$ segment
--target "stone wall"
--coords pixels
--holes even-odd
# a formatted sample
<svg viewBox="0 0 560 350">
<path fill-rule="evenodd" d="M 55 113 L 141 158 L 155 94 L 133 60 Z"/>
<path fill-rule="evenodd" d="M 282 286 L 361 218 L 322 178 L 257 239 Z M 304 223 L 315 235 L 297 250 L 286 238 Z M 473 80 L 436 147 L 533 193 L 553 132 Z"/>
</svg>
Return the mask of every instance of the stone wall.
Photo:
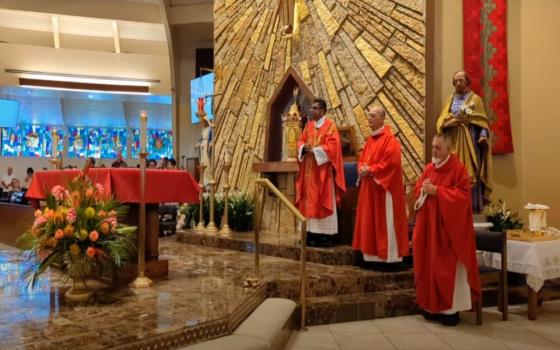
<svg viewBox="0 0 560 350">
<path fill-rule="evenodd" d="M 214 27 L 216 78 L 215 94 L 216 134 L 216 158 L 220 164 L 226 147 L 233 151 L 233 165 L 229 179 L 234 188 L 247 189 L 258 174 L 251 172 L 252 164 L 263 160 L 267 103 L 290 64 L 294 67 L 317 96 L 324 98 L 329 104 L 329 115 L 340 126 L 354 126 L 360 146 L 370 133 L 366 118 L 367 107 L 377 104 L 381 105 L 388 111 L 388 121 L 402 143 L 404 173 L 408 181 L 420 175 L 423 164 L 423 156 L 425 104 L 425 8 L 424 0 L 295 0 L 295 18 L 293 34 L 284 34 L 284 25 L 277 11 L 279 0 L 216 0 L 214 7 Z M 220 180 L 222 170 L 218 167 L 216 177 Z"/>
</svg>

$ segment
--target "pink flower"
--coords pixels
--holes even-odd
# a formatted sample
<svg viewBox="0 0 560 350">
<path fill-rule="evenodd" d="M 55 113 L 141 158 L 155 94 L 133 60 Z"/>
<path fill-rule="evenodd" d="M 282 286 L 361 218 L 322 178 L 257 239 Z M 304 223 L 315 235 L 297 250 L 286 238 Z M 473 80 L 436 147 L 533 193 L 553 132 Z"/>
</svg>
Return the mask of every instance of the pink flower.
<svg viewBox="0 0 560 350">
<path fill-rule="evenodd" d="M 107 220 L 111 225 L 112 230 L 115 230 L 118 226 L 118 222 L 116 217 L 109 217 Z"/>
<path fill-rule="evenodd" d="M 69 223 L 73 223 L 75 222 L 77 217 L 77 213 L 75 208 L 69 208 L 67 213 L 67 217 L 66 218 Z"/>
<path fill-rule="evenodd" d="M 95 186 L 97 190 L 98 193 L 103 194 L 104 192 L 104 188 L 102 184 L 100 183 L 96 183 Z"/>
<path fill-rule="evenodd" d="M 46 223 L 48 221 L 46 217 L 42 216 L 40 216 L 34 220 L 33 227 L 37 227 L 42 225 Z"/>
<path fill-rule="evenodd" d="M 56 185 L 51 189 L 51 193 L 55 198 L 57 201 L 61 201 L 64 199 L 65 189 L 64 187 L 60 185 Z"/>
<path fill-rule="evenodd" d="M 89 235 L 90 240 L 94 242 L 98 240 L 99 236 L 99 233 L 98 232 L 94 230 L 95 231 L 91 231 Z"/>
</svg>

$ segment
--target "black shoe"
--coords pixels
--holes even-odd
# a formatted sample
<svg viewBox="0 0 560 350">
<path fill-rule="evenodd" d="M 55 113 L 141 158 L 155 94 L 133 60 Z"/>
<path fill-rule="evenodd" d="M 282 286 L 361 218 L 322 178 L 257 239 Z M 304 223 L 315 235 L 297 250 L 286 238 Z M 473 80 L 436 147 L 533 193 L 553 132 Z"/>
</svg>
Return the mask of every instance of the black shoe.
<svg viewBox="0 0 560 350">
<path fill-rule="evenodd" d="M 456 326 L 460 321 L 459 312 L 456 312 L 456 313 L 448 315 L 444 314 L 441 314 L 439 321 L 442 325 L 447 326 Z"/>
<path fill-rule="evenodd" d="M 439 321 L 440 317 L 439 318 L 440 314 L 434 314 L 429 312 L 425 310 L 421 310 L 421 313 L 425 320 L 428 321 Z"/>
<path fill-rule="evenodd" d="M 316 247 L 320 246 L 319 241 L 317 236 L 318 236 L 317 234 L 309 232 L 307 232 L 306 241 L 306 245 L 309 247 Z"/>
</svg>

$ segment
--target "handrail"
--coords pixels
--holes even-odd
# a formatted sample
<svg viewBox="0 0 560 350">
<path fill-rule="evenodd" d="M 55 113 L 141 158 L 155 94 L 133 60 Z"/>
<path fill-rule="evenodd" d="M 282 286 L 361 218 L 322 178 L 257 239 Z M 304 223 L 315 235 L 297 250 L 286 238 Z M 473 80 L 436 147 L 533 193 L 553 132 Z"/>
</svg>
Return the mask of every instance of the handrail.
<svg viewBox="0 0 560 350">
<path fill-rule="evenodd" d="M 300 257 L 300 304 L 301 308 L 300 329 L 304 330 L 306 329 L 305 325 L 306 321 L 305 315 L 306 311 L 306 288 L 305 284 L 306 270 L 306 246 L 307 224 L 307 220 L 301 213 L 289 200 L 283 193 L 279 190 L 266 178 L 259 178 L 254 180 L 254 196 L 255 210 L 254 214 L 255 252 L 255 267 L 257 278 L 261 279 L 260 268 L 260 257 L 259 240 L 262 203 L 259 203 L 258 196 L 260 186 L 266 187 L 276 195 L 280 200 L 294 215 L 301 223 L 301 234 Z"/>
</svg>

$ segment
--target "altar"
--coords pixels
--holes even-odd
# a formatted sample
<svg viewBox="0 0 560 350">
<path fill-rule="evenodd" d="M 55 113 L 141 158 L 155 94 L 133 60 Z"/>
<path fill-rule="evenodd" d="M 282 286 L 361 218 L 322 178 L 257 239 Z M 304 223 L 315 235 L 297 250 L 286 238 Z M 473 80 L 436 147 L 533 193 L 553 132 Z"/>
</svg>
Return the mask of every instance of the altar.
<svg viewBox="0 0 560 350">
<path fill-rule="evenodd" d="M 146 264 L 146 276 L 151 277 L 163 277 L 168 275 L 168 261 L 159 259 L 159 226 L 158 209 L 160 203 L 198 203 L 200 190 L 199 186 L 190 173 L 185 171 L 171 170 L 147 169 L 145 187 L 146 215 L 146 248 L 145 252 Z M 115 199 L 121 203 L 129 206 L 129 211 L 124 223 L 131 225 L 138 225 L 140 194 L 140 169 L 132 168 L 93 168 L 88 171 L 87 177 L 94 183 L 100 183 L 106 191 L 112 193 Z M 50 189 L 56 185 L 65 185 L 82 172 L 74 169 L 68 170 L 38 171 L 34 174 L 26 196 L 31 199 L 35 208 L 39 208 L 39 201 L 45 199 Z M 124 274 L 118 279 L 126 280 L 133 279 L 136 270 L 135 264 L 131 264 L 126 269 Z"/>
</svg>

